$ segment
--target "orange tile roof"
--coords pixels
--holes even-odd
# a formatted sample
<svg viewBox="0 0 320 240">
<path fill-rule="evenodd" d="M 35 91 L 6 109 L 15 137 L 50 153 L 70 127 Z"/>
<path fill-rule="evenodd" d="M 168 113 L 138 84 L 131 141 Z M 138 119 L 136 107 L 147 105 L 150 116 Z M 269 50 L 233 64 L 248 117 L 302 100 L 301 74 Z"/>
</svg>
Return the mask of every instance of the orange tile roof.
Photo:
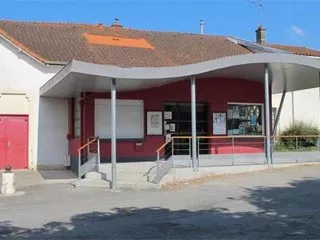
<svg viewBox="0 0 320 240">
<path fill-rule="evenodd" d="M 57 23 L 21 22 L 0 20 L 0 34 L 38 60 L 44 62 L 68 62 L 73 59 L 88 62 L 102 64 L 115 65 L 123 67 L 157 67 L 182 65 L 206 61 L 234 55 L 250 54 L 251 53 L 248 49 L 233 42 L 226 37 L 222 36 L 203 35 L 186 33 L 162 32 L 129 29 L 120 26 L 112 27 L 100 25 Z M 287 46 L 281 45 L 268 45 L 272 47 L 289 51 L 295 54 L 320 57 L 320 52 L 302 47 Z"/>
<path fill-rule="evenodd" d="M 83 34 L 89 43 L 94 44 L 107 45 L 125 47 L 142 48 L 149 49 L 153 49 L 155 48 L 144 39 L 142 38 L 138 39 L 130 38 L 126 38 L 111 36 L 96 35 L 92 34 L 85 33 Z"/>
<path fill-rule="evenodd" d="M 282 50 L 287 51 L 294 54 L 301 55 L 309 56 L 320 57 L 320 51 L 311 49 L 305 47 L 299 46 L 293 46 L 277 44 L 266 44 L 269 46 L 278 49 Z"/>
<path fill-rule="evenodd" d="M 23 45 L 30 55 L 36 56 L 41 61 L 50 61 L 67 62 L 73 59 L 88 62 L 102 64 L 116 65 L 124 67 L 150 67 L 173 66 L 195 63 L 219 58 L 228 56 L 252 53 L 250 51 L 230 41 L 227 37 L 219 36 L 213 36 L 194 34 L 137 30 L 120 27 L 110 27 L 98 25 L 58 23 L 20 22 L 0 20 L 0 27 L 3 36 L 8 36 L 17 43 Z M 99 43 L 103 42 L 109 44 L 93 44 L 88 42 L 88 36 L 92 42 Z M 110 37 L 120 39 L 119 43 L 110 40 Z"/>
<path fill-rule="evenodd" d="M 6 39 L 18 47 L 22 49 L 31 56 L 41 62 L 47 62 L 48 60 L 44 58 L 30 49 L 21 42 L 20 42 L 14 38 L 10 36 L 4 31 L 0 28 L 0 35 L 1 35 Z"/>
</svg>

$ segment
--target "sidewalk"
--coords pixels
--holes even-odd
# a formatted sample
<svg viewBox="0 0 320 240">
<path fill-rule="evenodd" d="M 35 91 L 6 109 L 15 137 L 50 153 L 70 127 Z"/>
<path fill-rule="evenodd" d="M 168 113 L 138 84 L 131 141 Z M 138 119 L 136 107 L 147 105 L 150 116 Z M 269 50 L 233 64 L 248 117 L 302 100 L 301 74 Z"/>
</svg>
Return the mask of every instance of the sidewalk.
<svg viewBox="0 0 320 240">
<path fill-rule="evenodd" d="M 70 171 L 66 170 L 43 170 L 39 171 L 27 170 L 14 170 L 15 176 L 15 181 L 16 187 L 17 189 L 26 187 L 31 186 L 43 184 L 65 183 L 69 183 L 76 180 L 76 176 Z M 2 172 L 4 171 L 0 171 L 0 184 L 2 181 Z"/>
</svg>

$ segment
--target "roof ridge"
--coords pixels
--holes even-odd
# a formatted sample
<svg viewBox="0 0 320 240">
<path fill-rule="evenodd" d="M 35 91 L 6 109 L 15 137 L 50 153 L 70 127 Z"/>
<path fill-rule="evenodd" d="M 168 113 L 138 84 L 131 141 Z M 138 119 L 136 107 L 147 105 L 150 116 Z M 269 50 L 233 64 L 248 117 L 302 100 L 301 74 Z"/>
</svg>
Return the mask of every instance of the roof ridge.
<svg viewBox="0 0 320 240">
<path fill-rule="evenodd" d="M 229 36 L 224 35 L 220 35 L 204 34 L 188 32 L 174 31 L 167 31 L 155 30 L 143 29 L 139 29 L 128 27 L 123 27 L 124 29 L 134 31 L 150 32 L 155 33 L 175 34 L 186 35 L 196 36 L 209 37 L 215 37 L 226 38 Z M 107 27 L 109 27 L 108 25 Z"/>
<path fill-rule="evenodd" d="M 85 26 L 94 26 L 99 27 L 98 22 L 96 25 L 92 23 L 84 23 L 66 22 L 52 22 L 34 21 L 28 21 L 14 20 L 0 19 L 0 22 L 20 23 L 30 24 L 34 24 L 51 25 L 68 25 Z M 105 25 L 104 27 L 106 27 Z"/>
<path fill-rule="evenodd" d="M 99 26 L 100 23 L 95 23 L 97 24 L 92 23 L 88 23 L 70 22 L 53 22 L 33 21 L 28 21 L 14 20 L 0 19 L 0 22 L 18 23 L 27 24 L 36 24 L 47 25 L 66 26 L 68 25 L 73 26 L 71 25 L 78 26 L 82 26 L 97 27 L 112 28 L 112 26 L 110 25 L 106 25 L 102 22 L 103 26 Z M 124 26 L 118 29 L 123 29 L 131 31 L 149 32 L 154 33 L 176 34 L 183 35 L 196 36 L 211 37 L 215 37 L 225 38 L 229 37 L 226 35 L 222 35 L 204 34 L 188 32 L 176 31 L 165 31 L 157 30 L 141 29 L 129 27 L 124 27 Z"/>
<path fill-rule="evenodd" d="M 292 45 L 277 43 L 267 43 L 267 45 L 275 45 L 287 47 L 303 48 L 308 49 L 314 51 L 319 51 L 319 50 L 305 46 L 301 45 Z"/>
</svg>

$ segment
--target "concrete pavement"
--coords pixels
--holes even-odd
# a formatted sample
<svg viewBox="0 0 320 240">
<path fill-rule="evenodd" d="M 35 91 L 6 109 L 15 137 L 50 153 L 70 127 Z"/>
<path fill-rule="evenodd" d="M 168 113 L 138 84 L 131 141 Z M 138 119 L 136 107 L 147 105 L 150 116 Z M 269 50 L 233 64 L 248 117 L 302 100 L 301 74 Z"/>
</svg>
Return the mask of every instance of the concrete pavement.
<svg viewBox="0 0 320 240">
<path fill-rule="evenodd" d="M 91 188 L 74 188 L 67 184 L 56 184 L 32 186 L 18 189 L 28 191 L 24 196 L 0 199 L 0 238 L 8 239 L 12 238 L 47 239 L 320 239 L 320 208 L 319 204 L 320 194 L 320 165 L 282 169 L 276 169 L 239 175 L 220 177 L 206 184 L 196 185 L 170 190 L 124 192 L 111 192 L 103 189 Z"/>
</svg>

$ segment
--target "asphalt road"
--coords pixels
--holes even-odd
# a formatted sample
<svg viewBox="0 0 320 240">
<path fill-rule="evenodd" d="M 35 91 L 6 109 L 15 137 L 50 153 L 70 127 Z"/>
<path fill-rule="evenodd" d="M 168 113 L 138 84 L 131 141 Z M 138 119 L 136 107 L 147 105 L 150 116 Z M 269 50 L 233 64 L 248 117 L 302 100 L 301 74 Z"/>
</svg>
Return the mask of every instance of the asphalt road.
<svg viewBox="0 0 320 240">
<path fill-rule="evenodd" d="M 33 239 L 320 239 L 320 165 L 277 170 L 218 178 L 206 184 L 187 186 L 173 190 L 134 192 L 112 192 L 101 189 L 80 188 L 76 189 L 66 184 L 54 184 L 25 187 L 19 190 L 27 191 L 25 195 L 8 198 L 0 198 L 0 238 Z"/>
</svg>

